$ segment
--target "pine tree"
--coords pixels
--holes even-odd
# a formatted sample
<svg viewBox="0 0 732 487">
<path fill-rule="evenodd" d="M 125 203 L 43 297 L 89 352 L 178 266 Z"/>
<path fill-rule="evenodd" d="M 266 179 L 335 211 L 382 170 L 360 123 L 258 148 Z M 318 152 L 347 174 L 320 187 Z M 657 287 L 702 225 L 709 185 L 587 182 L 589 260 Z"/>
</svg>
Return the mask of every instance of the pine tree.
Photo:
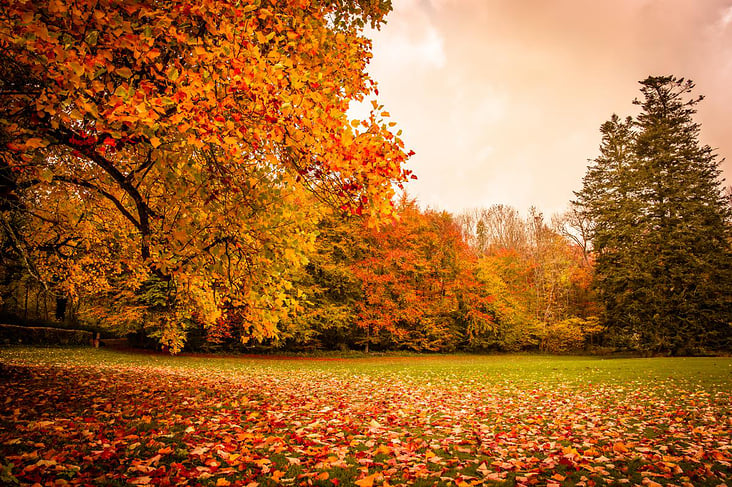
<svg viewBox="0 0 732 487">
<path fill-rule="evenodd" d="M 726 348 L 730 346 L 732 310 L 732 253 L 730 247 L 730 206 L 722 191 L 718 157 L 711 148 L 699 142 L 700 125 L 693 120 L 697 105 L 703 97 L 689 97 L 695 86 L 692 81 L 665 76 L 648 78 L 640 82 L 643 99 L 633 102 L 641 107 L 641 113 L 634 119 L 621 120 L 615 115 L 600 128 L 603 136 L 599 156 L 588 169 L 576 202 L 594 223 L 593 244 L 597 255 L 596 282 L 599 298 L 604 307 L 604 322 L 613 335 L 625 338 L 626 342 L 652 352 L 689 353 L 705 347 Z"/>
</svg>

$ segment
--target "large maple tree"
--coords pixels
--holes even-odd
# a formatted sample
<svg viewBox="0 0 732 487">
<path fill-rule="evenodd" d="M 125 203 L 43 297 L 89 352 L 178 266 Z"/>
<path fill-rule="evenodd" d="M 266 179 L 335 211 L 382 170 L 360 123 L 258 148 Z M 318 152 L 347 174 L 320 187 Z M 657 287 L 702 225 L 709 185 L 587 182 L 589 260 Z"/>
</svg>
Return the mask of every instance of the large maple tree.
<svg viewBox="0 0 732 487">
<path fill-rule="evenodd" d="M 391 2 L 285 0 L 281 1 L 79 0 L 74 2 L 1 0 L 0 7 L 0 164 L 4 236 L 32 274 L 57 293 L 73 298 L 84 295 L 105 320 L 131 324 L 147 323 L 148 330 L 174 351 L 182 346 L 187 322 L 211 323 L 219 319 L 222 309 L 236 309 L 250 338 L 275 336 L 277 322 L 290 302 L 288 271 L 302 264 L 313 241 L 313 226 L 318 217 L 310 203 L 315 197 L 343 210 L 379 216 L 391 213 L 392 187 L 410 177 L 403 165 L 408 156 L 376 103 L 368 120 L 351 121 L 346 114 L 350 104 L 377 91 L 365 69 L 371 54 L 362 27 L 382 23 Z"/>
</svg>

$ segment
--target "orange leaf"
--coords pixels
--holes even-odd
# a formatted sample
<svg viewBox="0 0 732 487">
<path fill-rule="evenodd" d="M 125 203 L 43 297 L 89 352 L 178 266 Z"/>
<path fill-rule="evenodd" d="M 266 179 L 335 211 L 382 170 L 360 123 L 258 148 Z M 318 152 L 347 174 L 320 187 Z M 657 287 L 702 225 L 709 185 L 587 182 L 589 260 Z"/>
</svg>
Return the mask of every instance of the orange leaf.
<svg viewBox="0 0 732 487">
<path fill-rule="evenodd" d="M 25 147 L 28 149 L 33 149 L 41 147 L 45 147 L 48 145 L 48 141 L 45 140 L 40 138 L 28 138 L 25 143 Z"/>
<path fill-rule="evenodd" d="M 621 442 L 618 442 L 613 445 L 613 450 L 617 453 L 624 453 L 628 452 L 628 448 L 625 444 Z"/>
<path fill-rule="evenodd" d="M 129 68 L 125 67 L 116 70 L 116 73 L 123 77 L 123 78 L 127 79 L 131 77 L 133 73 L 132 72 Z"/>
<path fill-rule="evenodd" d="M 373 474 L 368 476 L 356 481 L 354 483 L 360 487 L 372 487 L 376 476 L 376 474 Z"/>
<path fill-rule="evenodd" d="M 381 445 L 375 450 L 374 454 L 383 454 L 387 455 L 391 453 L 392 452 L 392 448 L 386 445 Z"/>
</svg>

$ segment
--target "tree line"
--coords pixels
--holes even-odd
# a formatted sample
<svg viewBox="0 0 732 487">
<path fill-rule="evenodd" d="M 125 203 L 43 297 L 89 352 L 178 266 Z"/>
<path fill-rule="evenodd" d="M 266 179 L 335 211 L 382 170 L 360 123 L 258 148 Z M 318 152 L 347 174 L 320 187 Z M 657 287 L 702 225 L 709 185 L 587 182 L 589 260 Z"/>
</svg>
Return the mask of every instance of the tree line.
<svg viewBox="0 0 732 487">
<path fill-rule="evenodd" d="M 279 298 L 288 313 L 277 322 L 277 336 L 256 339 L 255 329 L 242 312 L 245 301 L 231 301 L 222 306 L 220 315 L 211 325 L 191 315 L 183 328 L 190 348 L 214 350 L 278 349 L 295 350 L 330 350 L 493 351 L 540 350 L 550 352 L 580 350 L 600 333 L 591 282 L 592 264 L 577 243 L 563 234 L 570 222 L 564 217 L 547 222 L 541 213 L 534 209 L 525 218 L 514 208 L 503 205 L 453 215 L 447 212 L 421 208 L 416 200 L 404 194 L 395 202 L 395 218 L 374 227 L 367 219 L 321 209 L 312 247 L 301 266 L 292 266 L 283 277 L 291 284 Z M 79 298 L 67 316 L 71 319 L 118 333 L 156 337 L 157 323 L 117 316 L 112 294 L 92 293 Z M 31 317 L 49 319 L 48 303 L 39 304 L 44 291 L 20 266 L 14 279 L 3 286 L 5 309 L 29 316 L 25 295 L 31 295 Z M 146 300 L 164 299 L 155 288 L 146 288 Z"/>
<path fill-rule="evenodd" d="M 266 1 L 234 3 L 216 0 L 200 5 L 178 0 L 124 2 L 81 0 L 70 6 L 58 1 L 20 2 L 0 1 L 0 198 L 3 311 L 27 319 L 56 317 L 148 337 L 175 353 L 185 346 L 398 349 L 425 351 L 478 350 L 521 350 L 568 351 L 599 344 L 662 353 L 689 353 L 730 347 L 730 206 L 720 188 L 719 156 L 699 142 L 692 83 L 675 77 L 650 77 L 641 83 L 640 116 L 624 119 L 614 116 L 602 128 L 601 156 L 593 160 L 570 212 L 549 221 L 536 209 L 526 217 L 503 205 L 456 215 L 424 208 L 396 191 L 415 176 L 403 166 L 410 157 L 388 112 L 375 101 L 365 120 L 350 120 L 349 104 L 379 95 L 365 68 L 372 50 L 363 28 L 381 26 L 391 8 L 390 1 Z"/>
</svg>

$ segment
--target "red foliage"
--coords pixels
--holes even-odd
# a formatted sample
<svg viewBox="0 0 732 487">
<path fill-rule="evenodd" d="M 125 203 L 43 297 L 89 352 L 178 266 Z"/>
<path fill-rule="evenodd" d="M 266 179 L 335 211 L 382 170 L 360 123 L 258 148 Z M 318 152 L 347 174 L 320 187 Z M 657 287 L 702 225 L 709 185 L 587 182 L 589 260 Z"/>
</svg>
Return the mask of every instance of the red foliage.
<svg viewBox="0 0 732 487">
<path fill-rule="evenodd" d="M 476 257 L 463 239 L 459 228 L 449 213 L 429 210 L 421 211 L 414 202 L 403 198 L 398 207 L 398 219 L 380 228 L 361 228 L 366 245 L 364 254 L 351 266 L 352 273 L 361 281 L 363 297 L 357 304 L 358 324 L 367 331 L 367 343 L 378 343 L 417 350 L 442 350 L 456 347 L 458 339 L 456 325 L 465 320 L 492 320 L 491 315 L 485 311 L 490 300 L 474 277 Z"/>
</svg>

